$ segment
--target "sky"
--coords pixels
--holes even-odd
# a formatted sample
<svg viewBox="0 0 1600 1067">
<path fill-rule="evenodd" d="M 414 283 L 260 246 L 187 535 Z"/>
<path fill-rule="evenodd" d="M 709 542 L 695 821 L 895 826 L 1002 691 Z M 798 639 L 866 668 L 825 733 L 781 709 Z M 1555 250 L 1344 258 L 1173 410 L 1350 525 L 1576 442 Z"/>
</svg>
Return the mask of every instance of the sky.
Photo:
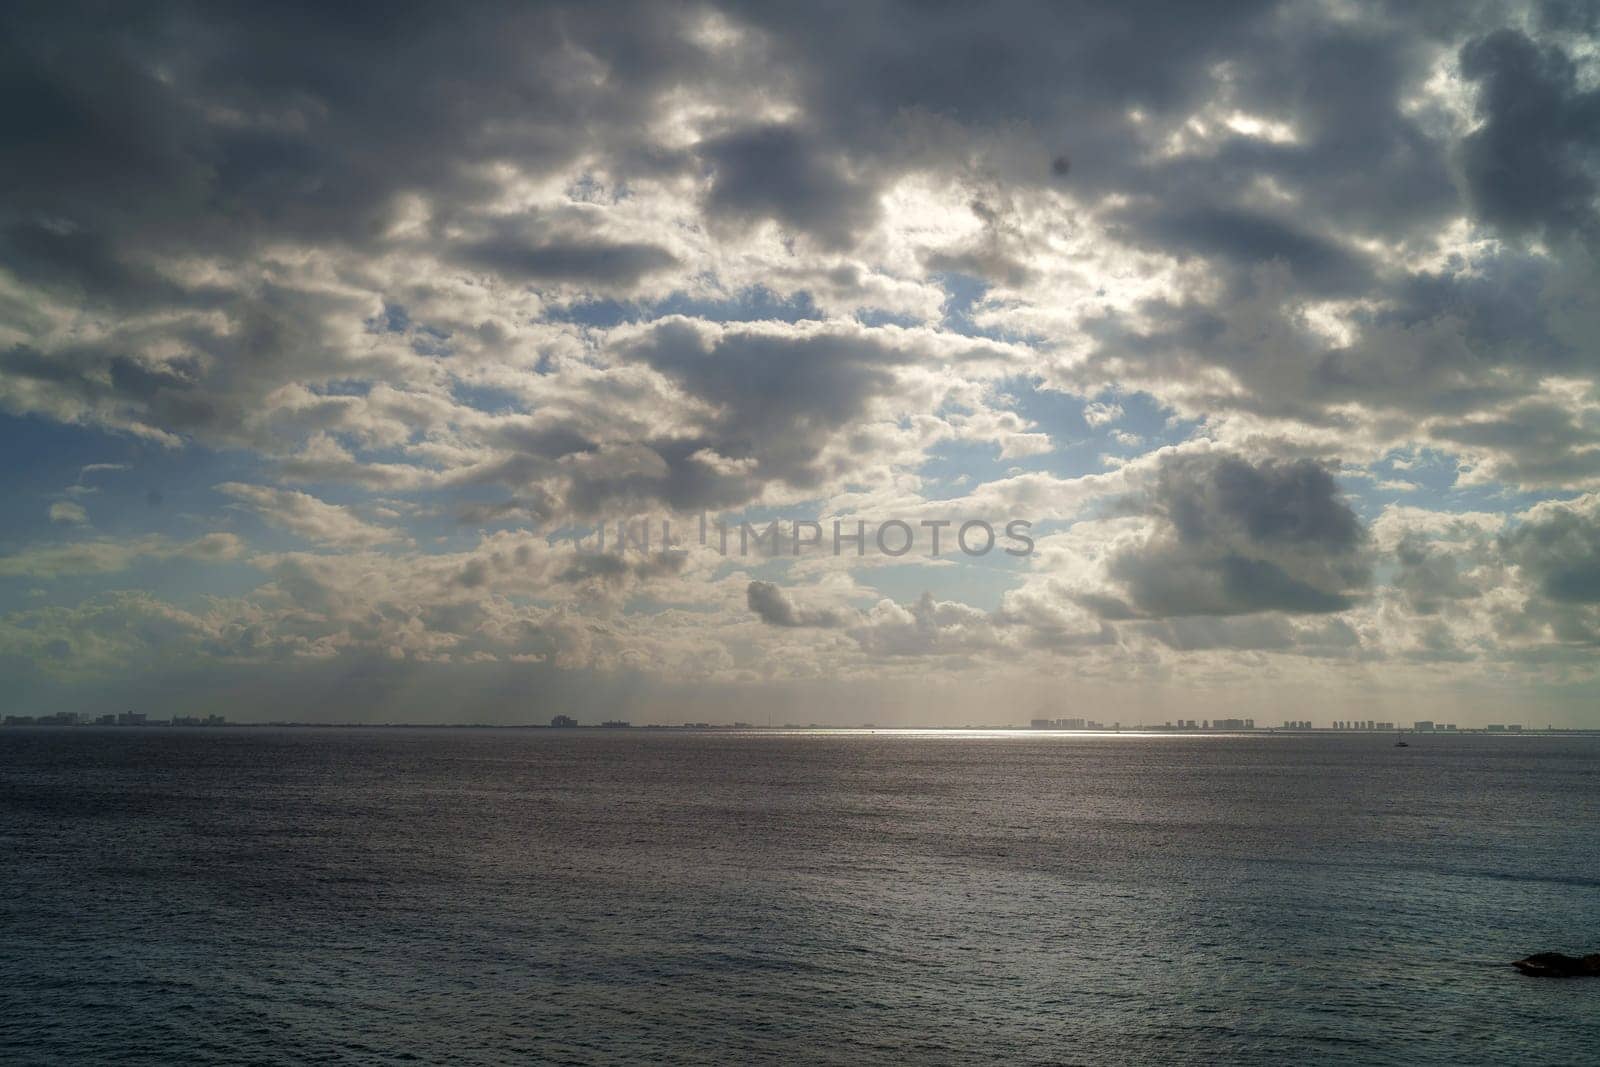
<svg viewBox="0 0 1600 1067">
<path fill-rule="evenodd" d="M 990 725 L 1066 716 L 1132 723 L 1195 717 L 1600 724 L 1600 6 L 1574 2 L 1102 4 L 677 4 L 5 5 L 0 22 L 0 432 L 7 505 L 0 517 L 0 703 L 10 713 L 122 711 L 330 721 L 719 721 Z M 777 521 L 777 551 L 737 545 Z"/>
</svg>

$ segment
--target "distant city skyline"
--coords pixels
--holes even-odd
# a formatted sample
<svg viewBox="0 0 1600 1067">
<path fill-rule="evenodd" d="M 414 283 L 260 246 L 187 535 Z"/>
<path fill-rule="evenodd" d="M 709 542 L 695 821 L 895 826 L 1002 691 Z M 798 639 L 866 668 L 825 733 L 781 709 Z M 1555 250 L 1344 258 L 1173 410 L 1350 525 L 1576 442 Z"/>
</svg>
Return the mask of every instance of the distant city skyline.
<svg viewBox="0 0 1600 1067">
<path fill-rule="evenodd" d="M 1105 723 L 1080 718 L 1032 719 L 1026 726 L 1009 723 L 980 726 L 970 723 L 958 727 L 926 724 L 881 725 L 874 723 L 773 723 L 693 721 L 677 723 L 652 722 L 636 723 L 615 719 L 587 723 L 565 714 L 554 715 L 548 723 L 517 721 L 483 723 L 399 721 L 375 723 L 301 720 L 233 721 L 219 715 L 154 718 L 142 712 L 127 711 L 86 718 L 69 711 L 36 716 L 6 715 L 0 722 L 4 727 L 118 727 L 179 728 L 368 726 L 382 728 L 416 728 L 601 729 L 674 729 L 760 732 L 787 732 L 813 730 L 900 731 L 1008 732 L 1114 734 L 1161 733 L 1230 733 L 1259 734 L 1320 732 L 1334 734 L 1359 733 L 1474 733 L 1497 734 L 1599 732 L 1554 727 L 1526 728 L 1520 723 L 1496 723 L 1476 728 L 1419 720 L 1408 725 L 1377 721 L 1317 723 L 1310 720 L 1284 720 L 1280 725 L 1258 724 L 1249 719 L 1180 720 L 1157 723 Z"/>
</svg>

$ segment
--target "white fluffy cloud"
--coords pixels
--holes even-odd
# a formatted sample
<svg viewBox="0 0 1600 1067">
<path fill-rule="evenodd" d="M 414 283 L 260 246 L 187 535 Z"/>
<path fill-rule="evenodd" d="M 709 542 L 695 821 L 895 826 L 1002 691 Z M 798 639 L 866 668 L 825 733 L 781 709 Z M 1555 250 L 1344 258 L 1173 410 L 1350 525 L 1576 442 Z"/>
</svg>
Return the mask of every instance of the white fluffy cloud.
<svg viewBox="0 0 1600 1067">
<path fill-rule="evenodd" d="M 307 493 L 286 489 L 236 483 L 225 483 L 216 487 L 218 491 L 238 500 L 255 511 L 266 523 L 316 543 L 355 548 L 382 544 L 396 539 L 395 532 L 362 520 L 345 507 L 329 504 Z"/>
<path fill-rule="evenodd" d="M 82 505 L 72 501 L 55 501 L 50 506 L 48 514 L 51 522 L 70 525 L 85 525 L 89 521 L 87 511 Z"/>
</svg>

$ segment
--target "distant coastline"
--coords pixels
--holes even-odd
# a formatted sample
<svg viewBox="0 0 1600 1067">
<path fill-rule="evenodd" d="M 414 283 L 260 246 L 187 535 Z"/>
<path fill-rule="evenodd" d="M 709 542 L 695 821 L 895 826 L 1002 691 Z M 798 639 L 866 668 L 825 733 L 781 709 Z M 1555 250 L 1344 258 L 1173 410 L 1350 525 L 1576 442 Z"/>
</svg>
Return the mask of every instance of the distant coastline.
<svg viewBox="0 0 1600 1067">
<path fill-rule="evenodd" d="M 1380 728 L 1304 725 L 1239 727 L 1235 725 L 1199 726 L 1189 723 L 1132 724 L 1076 726 L 1036 725 L 917 725 L 792 723 L 776 724 L 694 722 L 673 724 L 638 724 L 617 720 L 598 723 L 559 723 L 339 722 L 315 722 L 291 720 L 230 721 L 220 716 L 155 719 L 133 713 L 85 718 L 70 713 L 40 716 L 5 715 L 0 729 L 48 728 L 134 730 L 188 729 L 215 730 L 278 728 L 319 729 L 530 730 L 560 732 L 720 732 L 724 733 L 865 732 L 911 732 L 934 733 L 1004 732 L 1026 735 L 1116 736 L 1121 735 L 1236 736 L 1304 735 L 1333 736 L 1406 734 L 1420 737 L 1471 735 L 1502 737 L 1600 735 L 1600 729 L 1550 726 L 1535 728 L 1514 724 L 1431 729 L 1385 724 Z"/>
</svg>

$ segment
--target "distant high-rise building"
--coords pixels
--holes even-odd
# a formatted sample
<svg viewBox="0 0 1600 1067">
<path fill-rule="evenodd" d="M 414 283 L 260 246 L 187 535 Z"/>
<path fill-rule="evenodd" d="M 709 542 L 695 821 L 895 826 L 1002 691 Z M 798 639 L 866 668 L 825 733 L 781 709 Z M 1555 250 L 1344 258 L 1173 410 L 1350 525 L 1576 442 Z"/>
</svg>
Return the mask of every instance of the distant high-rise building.
<svg viewBox="0 0 1600 1067">
<path fill-rule="evenodd" d="M 564 714 L 558 714 L 551 719 L 550 726 L 553 728 L 573 728 L 579 725 L 576 719 Z"/>
</svg>

